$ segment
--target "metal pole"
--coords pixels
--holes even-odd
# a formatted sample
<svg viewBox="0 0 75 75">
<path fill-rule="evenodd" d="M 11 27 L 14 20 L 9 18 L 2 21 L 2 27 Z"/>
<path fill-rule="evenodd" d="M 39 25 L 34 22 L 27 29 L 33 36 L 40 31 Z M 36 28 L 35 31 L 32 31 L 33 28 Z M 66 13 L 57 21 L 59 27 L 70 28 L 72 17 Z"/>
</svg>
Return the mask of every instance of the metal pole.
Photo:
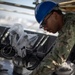
<svg viewBox="0 0 75 75">
<path fill-rule="evenodd" d="M 35 4 L 37 6 L 39 4 L 39 0 L 37 0 L 34 2 L 32 3 Z"/>
<path fill-rule="evenodd" d="M 30 9 L 34 10 L 36 8 L 32 7 L 31 7 L 23 5 L 13 3 L 1 1 L 0 4 L 9 5 L 18 7 Z"/>
</svg>

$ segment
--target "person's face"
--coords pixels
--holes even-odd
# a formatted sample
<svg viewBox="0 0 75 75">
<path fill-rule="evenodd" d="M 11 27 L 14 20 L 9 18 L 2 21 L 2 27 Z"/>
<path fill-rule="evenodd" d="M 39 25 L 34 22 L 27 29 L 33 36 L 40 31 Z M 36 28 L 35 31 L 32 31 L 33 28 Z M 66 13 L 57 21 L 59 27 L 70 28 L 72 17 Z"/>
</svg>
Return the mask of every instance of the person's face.
<svg viewBox="0 0 75 75">
<path fill-rule="evenodd" d="M 49 14 L 45 17 L 44 22 L 45 24 L 43 28 L 45 28 L 43 29 L 49 32 L 55 33 L 61 29 L 63 25 L 63 17 L 56 12 L 51 13 L 53 14 Z"/>
</svg>

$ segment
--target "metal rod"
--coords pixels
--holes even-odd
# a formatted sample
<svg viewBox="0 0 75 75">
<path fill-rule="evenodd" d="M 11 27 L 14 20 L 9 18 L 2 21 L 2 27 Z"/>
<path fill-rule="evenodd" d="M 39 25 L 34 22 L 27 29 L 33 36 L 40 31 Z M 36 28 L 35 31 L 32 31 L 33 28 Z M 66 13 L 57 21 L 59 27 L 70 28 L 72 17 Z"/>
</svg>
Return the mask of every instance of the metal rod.
<svg viewBox="0 0 75 75">
<path fill-rule="evenodd" d="M 23 5 L 13 3 L 1 1 L 0 4 L 9 5 L 18 7 L 30 9 L 34 10 L 36 8 L 32 7 Z"/>
<path fill-rule="evenodd" d="M 45 37 L 45 35 L 42 36 L 42 37 L 35 47 L 38 47 L 42 41 Z"/>
<path fill-rule="evenodd" d="M 70 1 L 60 2 L 59 5 L 61 6 L 71 4 L 71 5 L 75 5 L 75 0 L 74 1 Z"/>
</svg>

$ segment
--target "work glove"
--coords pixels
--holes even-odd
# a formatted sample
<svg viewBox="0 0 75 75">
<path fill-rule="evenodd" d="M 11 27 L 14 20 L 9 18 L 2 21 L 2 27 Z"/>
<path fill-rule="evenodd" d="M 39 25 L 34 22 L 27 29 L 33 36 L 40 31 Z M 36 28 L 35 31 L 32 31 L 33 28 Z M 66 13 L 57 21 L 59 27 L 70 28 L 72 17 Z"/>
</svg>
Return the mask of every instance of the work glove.
<svg viewBox="0 0 75 75">
<path fill-rule="evenodd" d="M 60 65 L 56 71 L 56 74 L 59 75 L 74 75 L 74 72 L 75 66 L 72 62 L 68 61 L 69 62 L 65 62 Z"/>
</svg>

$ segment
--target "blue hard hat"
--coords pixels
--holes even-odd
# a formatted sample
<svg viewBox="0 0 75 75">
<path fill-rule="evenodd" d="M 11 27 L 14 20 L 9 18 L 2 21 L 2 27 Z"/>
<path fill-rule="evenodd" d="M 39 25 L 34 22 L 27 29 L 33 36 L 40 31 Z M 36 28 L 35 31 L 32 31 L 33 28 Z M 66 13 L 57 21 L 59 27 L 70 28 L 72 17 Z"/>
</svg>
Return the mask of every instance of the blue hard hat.
<svg viewBox="0 0 75 75">
<path fill-rule="evenodd" d="M 35 11 L 35 17 L 37 21 L 37 22 L 41 24 L 42 23 L 44 19 L 47 15 L 49 13 L 53 10 L 53 8 L 57 6 L 59 4 L 49 1 L 45 1 L 40 3 L 36 6 Z"/>
</svg>

